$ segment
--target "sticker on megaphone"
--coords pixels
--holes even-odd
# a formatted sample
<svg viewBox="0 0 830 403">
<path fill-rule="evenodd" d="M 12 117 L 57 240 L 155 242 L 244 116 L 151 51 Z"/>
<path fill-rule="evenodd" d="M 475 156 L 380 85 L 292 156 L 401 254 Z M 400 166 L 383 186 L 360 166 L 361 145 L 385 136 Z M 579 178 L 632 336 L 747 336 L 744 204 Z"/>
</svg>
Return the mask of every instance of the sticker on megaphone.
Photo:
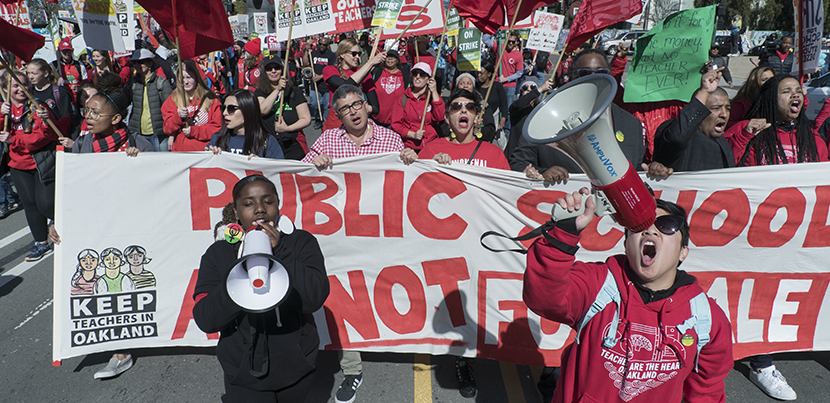
<svg viewBox="0 0 830 403">
<path fill-rule="evenodd" d="M 288 294 L 290 283 L 290 279 L 287 271 L 283 265 L 273 257 L 271 244 L 271 240 L 267 233 L 258 226 L 249 231 L 245 236 L 242 248 L 242 255 L 233 265 L 226 282 L 228 293 L 232 300 L 244 310 L 251 312 L 263 312 L 271 309 L 280 304 Z"/>
</svg>

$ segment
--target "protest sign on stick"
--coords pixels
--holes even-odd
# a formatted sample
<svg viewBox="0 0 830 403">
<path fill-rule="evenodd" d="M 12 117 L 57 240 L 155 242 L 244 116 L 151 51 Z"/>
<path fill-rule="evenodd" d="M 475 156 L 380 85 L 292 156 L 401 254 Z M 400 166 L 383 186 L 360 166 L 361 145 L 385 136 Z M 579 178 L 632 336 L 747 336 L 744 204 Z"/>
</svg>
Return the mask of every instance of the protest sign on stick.
<svg viewBox="0 0 830 403">
<path fill-rule="evenodd" d="M 794 0 L 793 3 L 795 17 L 794 59 L 797 63 L 793 63 L 791 74 L 797 77 L 802 77 L 805 73 L 810 74 L 817 71 L 821 52 L 823 32 L 824 17 L 823 0 Z"/>
<path fill-rule="evenodd" d="M 447 22 L 447 36 L 456 36 L 459 34 L 459 30 L 462 26 L 462 20 L 455 7 L 450 7 L 450 11 L 448 15 Z"/>
<path fill-rule="evenodd" d="M 461 71 L 471 71 L 478 72 L 481 68 L 481 32 L 476 28 L 461 28 L 459 32 L 457 60 L 457 68 Z"/>
<path fill-rule="evenodd" d="M 535 17 L 535 27 L 530 29 L 526 46 L 526 48 L 536 50 L 552 53 L 556 51 L 557 42 L 564 22 L 564 16 L 545 12 L 537 11 Z"/>
<path fill-rule="evenodd" d="M 708 60 L 708 54 L 714 33 L 715 5 L 706 7 L 681 11 L 669 16 L 637 40 L 634 60 L 629 71 L 625 88 L 624 101 L 628 103 L 656 102 L 671 100 L 688 101 L 699 85 L 701 76 L 700 70 Z"/>
<path fill-rule="evenodd" d="M 408 3 L 403 5 L 396 24 L 392 28 L 384 29 L 383 33 L 380 39 L 385 39 L 396 38 L 395 43 L 399 41 L 402 36 L 409 36 L 433 34 L 443 32 L 445 16 L 443 11 L 442 2 L 438 1 L 433 3 L 432 0 L 414 0 Z"/>
</svg>

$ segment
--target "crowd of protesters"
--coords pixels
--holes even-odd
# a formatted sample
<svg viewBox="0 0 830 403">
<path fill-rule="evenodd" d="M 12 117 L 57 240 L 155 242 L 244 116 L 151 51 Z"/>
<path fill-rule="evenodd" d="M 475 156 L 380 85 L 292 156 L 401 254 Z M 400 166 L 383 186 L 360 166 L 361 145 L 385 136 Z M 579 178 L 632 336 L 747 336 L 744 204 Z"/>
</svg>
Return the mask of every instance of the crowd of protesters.
<svg viewBox="0 0 830 403">
<path fill-rule="evenodd" d="M 20 70 L 4 68 L 2 114 L 3 176 L 0 180 L 0 215 L 5 216 L 22 206 L 35 243 L 25 259 L 34 262 L 51 252 L 59 237 L 51 222 L 54 217 L 55 149 L 60 145 L 72 153 L 123 152 L 136 157 L 140 152 L 224 151 L 253 157 L 298 160 L 326 170 L 335 167 L 339 158 L 395 151 L 406 165 L 420 158 L 444 164 L 467 164 L 522 172 L 529 178 L 558 184 L 582 169 L 565 155 L 549 147 L 531 144 L 522 138 L 524 122 L 543 95 L 569 81 L 594 74 L 610 74 L 620 82 L 628 61 L 628 48 L 622 44 L 611 57 L 587 45 L 564 57 L 557 72 L 548 78 L 544 70 L 553 64 L 546 53 L 523 48 L 520 34 L 511 31 L 504 36 L 505 51 L 499 63 L 499 39 L 484 35 L 481 70 L 465 72 L 457 69 L 457 52 L 437 37 L 419 36 L 392 44 L 379 43 L 375 55 L 369 34 L 319 35 L 291 42 L 288 52 L 263 53 L 260 40 L 238 41 L 227 50 L 186 60 L 176 67 L 176 57 L 163 46 L 156 49 L 145 39 L 137 41 L 137 50 L 129 57 L 115 58 L 106 50 L 91 50 L 87 63 L 74 59 L 75 52 L 68 38 L 60 42 L 58 59 L 52 64 L 36 58 Z M 830 104 L 826 104 L 814 123 L 805 118 L 806 94 L 800 81 L 790 76 L 792 38 L 784 37 L 776 55 L 751 73 L 732 101 L 718 85 L 722 75 L 730 87 L 734 85 L 722 58 L 713 47 L 698 90 L 683 102 L 649 105 L 622 103 L 622 86 L 612 111 L 618 142 L 628 160 L 651 176 L 666 177 L 675 172 L 747 166 L 828 161 L 827 128 Z M 752 357 L 750 379 L 771 395 L 785 400 L 796 397 L 768 356 Z M 360 353 L 345 351 L 340 362 L 345 377 L 336 394 L 337 402 L 352 402 L 363 379 Z M 477 393 L 471 360 L 456 360 L 460 394 L 470 398 Z M 133 365 L 129 355 L 119 351 L 98 378 L 114 376 Z M 707 383 L 725 378 L 722 363 L 700 363 Z M 546 370 L 539 387 L 550 397 L 558 370 Z M 311 126 L 323 132 L 312 145 L 305 138 Z M 251 179 L 243 187 L 253 183 L 270 191 L 267 180 Z M 557 235 L 564 238 L 579 233 L 574 226 Z M 225 328 L 211 321 L 204 329 L 211 332 Z M 29 101 L 23 88 L 30 90 L 36 102 Z"/>
</svg>

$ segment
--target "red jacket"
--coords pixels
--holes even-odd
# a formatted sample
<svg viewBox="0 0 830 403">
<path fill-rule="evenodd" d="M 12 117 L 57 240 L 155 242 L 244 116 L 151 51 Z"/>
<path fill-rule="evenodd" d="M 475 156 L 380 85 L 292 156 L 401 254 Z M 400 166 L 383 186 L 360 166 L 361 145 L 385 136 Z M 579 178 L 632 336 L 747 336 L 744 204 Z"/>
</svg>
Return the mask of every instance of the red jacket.
<svg viewBox="0 0 830 403">
<path fill-rule="evenodd" d="M 701 349 L 696 372 L 695 367 L 698 337 L 693 327 L 681 335 L 676 327 L 691 317 L 690 300 L 703 291 L 697 281 L 677 288 L 671 297 L 645 304 L 624 270 L 627 260 L 625 255 L 612 256 L 604 262 L 588 263 L 576 262 L 573 256 L 553 246 L 544 238 L 540 238 L 528 250 L 523 296 L 525 302 L 530 309 L 541 316 L 574 328 L 592 305 L 610 270 L 620 293 L 619 325 L 616 330 L 617 343 L 611 348 L 603 347 L 602 341 L 617 309 L 616 304 L 611 303 L 593 317 L 582 330 L 579 344 L 573 343 L 566 347 L 562 355 L 562 373 L 552 402 L 693 402 L 725 402 L 724 380 L 733 366 L 731 325 L 715 300 L 708 298 L 712 324 L 709 343 Z M 554 227 L 548 234 L 568 245 L 575 246 L 581 237 Z"/>
<path fill-rule="evenodd" d="M 394 103 L 393 119 L 391 129 L 401 135 L 404 142 L 404 147 L 408 147 L 414 150 L 419 151 L 428 143 L 438 138 L 438 134 L 432 123 L 444 120 L 445 114 L 445 107 L 442 99 L 431 99 L 430 105 L 431 109 L 427 112 L 423 128 L 425 132 L 422 140 L 415 140 L 407 137 L 407 133 L 411 131 L 415 132 L 419 130 L 424 111 L 426 104 L 427 92 L 419 98 L 415 98 L 411 88 L 407 88 L 404 93 L 406 100 L 405 108 L 400 101 Z M 388 105 L 381 105 L 382 108 L 391 106 Z"/>
<path fill-rule="evenodd" d="M 743 155 L 747 153 L 746 148 L 750 140 L 755 136 L 744 129 L 750 121 L 746 120 L 738 123 L 727 130 L 724 136 L 729 142 L 732 147 L 736 163 L 736 167 Z M 779 128 L 778 131 L 778 136 L 783 148 L 789 164 L 797 163 L 797 149 L 794 131 L 785 131 Z M 828 150 L 827 146 L 823 140 L 818 134 L 815 129 L 811 128 L 811 131 L 815 138 L 819 161 L 828 161 Z M 756 166 L 755 148 L 748 151 L 748 155 L 746 159 L 746 165 L 751 166 Z M 804 161 L 807 162 L 819 162 L 817 161 Z M 770 165 L 766 163 L 761 165 Z"/>
<path fill-rule="evenodd" d="M 11 104 L 11 115 L 17 118 L 12 119 L 9 132 L 10 133 L 9 158 L 8 166 L 20 170 L 29 170 L 36 169 L 36 164 L 32 154 L 46 146 L 51 142 L 57 140 L 57 136 L 51 128 L 40 119 L 35 111 L 30 112 L 34 115 L 34 125 L 31 133 L 25 133 L 20 120 L 23 111 L 24 105 L 16 106 Z M 6 115 L 0 115 L 0 127 L 4 127 L 5 123 Z M 49 111 L 52 121 L 54 122 L 54 118 Z"/>
<path fill-rule="evenodd" d="M 176 94 L 175 90 L 162 106 L 161 111 L 164 121 L 163 128 L 164 132 L 174 137 L 174 141 L 172 151 L 182 152 L 191 151 L 203 151 L 209 142 L 213 134 L 217 132 L 221 129 L 223 122 L 223 118 L 219 107 L 221 103 L 217 98 L 213 100 L 207 112 L 200 110 L 196 120 L 196 124 L 190 127 L 190 136 L 181 135 L 181 131 L 184 127 L 184 123 L 178 114 L 178 108 L 175 103 L 173 98 Z M 200 104 L 200 100 L 194 98 L 188 106 L 188 113 L 192 116 Z"/>
</svg>

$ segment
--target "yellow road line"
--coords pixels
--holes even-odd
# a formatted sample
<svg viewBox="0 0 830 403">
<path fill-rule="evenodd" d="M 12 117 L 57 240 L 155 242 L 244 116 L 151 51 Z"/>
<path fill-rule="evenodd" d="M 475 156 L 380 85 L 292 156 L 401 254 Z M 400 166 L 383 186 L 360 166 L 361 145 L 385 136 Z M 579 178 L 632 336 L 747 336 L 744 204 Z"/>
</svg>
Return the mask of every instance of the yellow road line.
<svg viewBox="0 0 830 403">
<path fill-rule="evenodd" d="M 429 403 L 433 401 L 432 396 L 432 385 L 431 387 L 432 376 L 430 362 L 430 355 L 426 354 L 414 354 L 414 364 L 413 368 L 414 374 L 414 403 Z"/>
<path fill-rule="evenodd" d="M 500 368 L 509 403 L 525 403 L 526 401 L 524 393 L 518 373 L 516 365 L 509 362 L 499 361 Z"/>
</svg>

